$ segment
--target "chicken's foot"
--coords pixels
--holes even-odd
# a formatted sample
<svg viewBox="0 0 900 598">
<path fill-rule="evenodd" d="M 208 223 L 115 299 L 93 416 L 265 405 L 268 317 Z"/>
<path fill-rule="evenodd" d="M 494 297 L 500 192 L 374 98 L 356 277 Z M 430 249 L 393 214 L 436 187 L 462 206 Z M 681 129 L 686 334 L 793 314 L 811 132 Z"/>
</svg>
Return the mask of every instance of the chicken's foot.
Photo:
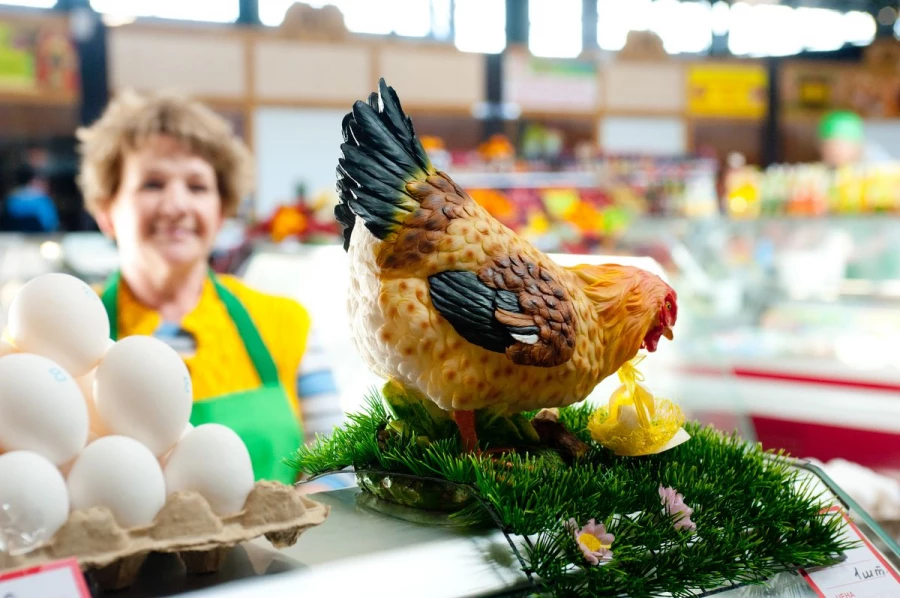
<svg viewBox="0 0 900 598">
<path fill-rule="evenodd" d="M 473 453 L 477 450 L 478 440 L 475 424 L 475 411 L 453 411 L 452 415 L 454 420 L 458 426 L 463 443 L 464 450 L 469 453 Z"/>
</svg>

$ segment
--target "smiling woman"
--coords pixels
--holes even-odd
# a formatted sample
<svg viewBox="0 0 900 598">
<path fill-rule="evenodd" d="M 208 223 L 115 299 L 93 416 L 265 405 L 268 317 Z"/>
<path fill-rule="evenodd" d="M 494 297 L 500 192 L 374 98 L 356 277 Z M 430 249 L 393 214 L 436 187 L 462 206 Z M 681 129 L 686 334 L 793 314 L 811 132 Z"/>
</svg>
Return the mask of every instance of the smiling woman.
<svg viewBox="0 0 900 598">
<path fill-rule="evenodd" d="M 296 385 L 297 372 L 306 347 L 310 321 L 306 311 L 294 301 L 257 292 L 231 277 L 213 275 L 208 268 L 209 253 L 225 218 L 233 214 L 251 186 L 251 156 L 226 121 L 201 104 L 178 96 L 125 94 L 115 100 L 96 124 L 78 132 L 83 159 L 80 181 L 86 204 L 103 232 L 116 241 L 120 256 L 120 271 L 112 276 L 103 293 L 114 341 L 132 335 L 152 335 L 171 344 L 181 354 L 190 370 L 195 402 L 190 423 L 196 425 L 213 422 L 229 426 L 241 436 L 249 448 L 257 479 L 274 479 L 291 483 L 295 474 L 279 462 L 303 443 Z"/>
</svg>

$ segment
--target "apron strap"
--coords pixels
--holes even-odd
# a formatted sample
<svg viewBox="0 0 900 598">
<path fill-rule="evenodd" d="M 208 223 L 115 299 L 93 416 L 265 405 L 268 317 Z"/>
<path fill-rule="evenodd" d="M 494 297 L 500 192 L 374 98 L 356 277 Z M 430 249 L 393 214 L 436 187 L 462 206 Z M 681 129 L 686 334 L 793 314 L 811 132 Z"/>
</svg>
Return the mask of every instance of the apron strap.
<svg viewBox="0 0 900 598">
<path fill-rule="evenodd" d="M 211 270 L 209 276 L 219 297 L 235 325 L 253 365 L 257 372 L 263 386 L 271 386 L 280 384 L 277 368 L 267 348 L 249 314 L 238 298 L 221 283 Z M 101 296 L 102 302 L 107 312 L 110 324 L 110 338 L 114 341 L 118 340 L 118 326 L 117 301 L 120 282 L 120 274 L 118 270 L 110 275 Z"/>
<path fill-rule="evenodd" d="M 114 341 L 118 341 L 118 332 L 117 301 L 120 278 L 120 274 L 117 269 L 109 277 L 101 296 L 101 300 L 106 310 L 108 316 L 110 327 L 110 338 Z"/>
<path fill-rule="evenodd" d="M 264 386 L 280 385 L 280 381 L 275 363 L 257 328 L 246 309 L 239 299 L 220 282 L 214 273 L 210 270 L 210 276 L 219 297 L 225 306 L 241 337 L 250 358 Z"/>
</svg>

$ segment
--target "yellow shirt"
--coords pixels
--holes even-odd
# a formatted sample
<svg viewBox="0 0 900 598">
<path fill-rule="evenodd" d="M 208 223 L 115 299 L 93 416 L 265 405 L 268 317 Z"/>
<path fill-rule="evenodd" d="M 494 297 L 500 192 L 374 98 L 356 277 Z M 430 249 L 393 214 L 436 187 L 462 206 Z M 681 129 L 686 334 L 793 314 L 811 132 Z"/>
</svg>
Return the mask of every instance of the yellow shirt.
<svg viewBox="0 0 900 598">
<path fill-rule="evenodd" d="M 196 344 L 195 354 L 183 357 L 191 375 L 195 401 L 258 388 L 261 383 L 235 326 L 218 296 L 211 280 L 206 279 L 198 306 L 180 322 L 180 327 L 194 337 Z M 310 318 L 306 310 L 294 300 L 262 293 L 249 288 L 233 276 L 219 275 L 218 280 L 239 299 L 249 313 L 276 365 L 280 379 L 288 395 L 295 413 L 301 417 L 296 387 L 297 372 L 306 347 L 310 326 Z M 162 322 L 159 314 L 140 303 L 122 280 L 117 299 L 119 338 L 134 335 L 152 336 Z"/>
</svg>

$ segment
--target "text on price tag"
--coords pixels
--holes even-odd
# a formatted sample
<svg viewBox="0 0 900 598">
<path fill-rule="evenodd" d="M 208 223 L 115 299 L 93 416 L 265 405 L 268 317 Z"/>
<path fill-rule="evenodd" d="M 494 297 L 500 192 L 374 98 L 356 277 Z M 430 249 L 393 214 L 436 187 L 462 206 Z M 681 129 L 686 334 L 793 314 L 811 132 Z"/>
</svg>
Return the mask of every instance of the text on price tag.
<svg viewBox="0 0 900 598">
<path fill-rule="evenodd" d="M 860 542 L 857 547 L 846 552 L 846 560 L 831 567 L 811 572 L 801 571 L 805 579 L 821 598 L 894 598 L 900 596 L 900 576 L 887 562 L 879 551 L 865 538 L 857 527 L 849 518 L 846 513 L 842 513 L 846 523 L 842 540 Z M 832 507 L 831 512 L 841 511 L 838 507 Z"/>
<path fill-rule="evenodd" d="M 90 598 L 89 592 L 77 560 L 73 558 L 43 565 L 6 573 L 0 574 L 0 598 Z"/>
</svg>

